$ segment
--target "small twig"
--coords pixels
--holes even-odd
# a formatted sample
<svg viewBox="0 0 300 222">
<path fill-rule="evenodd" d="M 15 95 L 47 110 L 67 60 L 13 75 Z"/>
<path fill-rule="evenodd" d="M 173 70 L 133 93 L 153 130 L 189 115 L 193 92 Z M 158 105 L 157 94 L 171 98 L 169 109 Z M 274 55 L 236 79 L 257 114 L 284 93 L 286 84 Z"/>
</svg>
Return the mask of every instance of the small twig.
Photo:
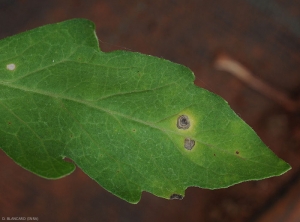
<svg viewBox="0 0 300 222">
<path fill-rule="evenodd" d="M 217 57 L 214 64 L 214 67 L 219 70 L 228 72 L 247 84 L 248 85 L 262 94 L 283 106 L 285 109 L 291 112 L 295 112 L 299 110 L 300 106 L 300 103 L 289 98 L 285 93 L 278 90 L 272 87 L 266 83 L 259 79 L 255 77 L 254 76 L 248 69 L 238 62 L 228 56 L 223 54 Z"/>
</svg>

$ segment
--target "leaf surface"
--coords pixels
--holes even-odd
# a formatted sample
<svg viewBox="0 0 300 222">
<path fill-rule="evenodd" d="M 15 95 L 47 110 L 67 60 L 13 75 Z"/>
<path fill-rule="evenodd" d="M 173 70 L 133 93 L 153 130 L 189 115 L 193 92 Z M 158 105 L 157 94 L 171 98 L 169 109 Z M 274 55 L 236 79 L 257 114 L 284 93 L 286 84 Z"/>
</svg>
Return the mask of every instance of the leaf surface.
<svg viewBox="0 0 300 222">
<path fill-rule="evenodd" d="M 54 179 L 68 175 L 75 169 L 75 165 L 63 159 L 68 157 L 89 176 L 110 192 L 131 203 L 139 202 L 143 190 L 164 198 L 183 198 L 186 187 L 193 186 L 212 189 L 223 188 L 244 181 L 261 179 L 281 175 L 291 167 L 266 147 L 253 130 L 236 115 L 222 98 L 194 85 L 194 75 L 188 68 L 166 60 L 138 53 L 123 51 L 115 51 L 107 53 L 100 51 L 94 29 L 94 24 L 85 19 L 76 19 L 41 27 L 0 41 L 0 146 L 8 156 L 21 166 L 42 177 Z"/>
</svg>

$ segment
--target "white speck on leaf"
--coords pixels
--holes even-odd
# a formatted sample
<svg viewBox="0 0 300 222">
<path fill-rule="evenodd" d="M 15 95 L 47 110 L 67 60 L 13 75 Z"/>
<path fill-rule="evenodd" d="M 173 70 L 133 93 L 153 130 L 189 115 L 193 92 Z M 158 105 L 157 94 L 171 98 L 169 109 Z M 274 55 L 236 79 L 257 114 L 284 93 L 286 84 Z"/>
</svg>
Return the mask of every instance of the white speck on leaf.
<svg viewBox="0 0 300 222">
<path fill-rule="evenodd" d="M 11 71 L 15 70 L 16 66 L 15 64 L 8 64 L 6 67 L 7 69 Z"/>
</svg>

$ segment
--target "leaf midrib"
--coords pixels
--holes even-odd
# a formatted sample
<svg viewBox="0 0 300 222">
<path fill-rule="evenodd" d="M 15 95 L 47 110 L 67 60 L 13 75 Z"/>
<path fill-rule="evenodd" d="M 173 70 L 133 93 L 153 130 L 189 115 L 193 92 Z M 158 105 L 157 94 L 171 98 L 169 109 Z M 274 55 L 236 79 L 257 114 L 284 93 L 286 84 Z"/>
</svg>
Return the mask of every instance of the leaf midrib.
<svg viewBox="0 0 300 222">
<path fill-rule="evenodd" d="M 77 99 L 71 97 L 63 96 L 59 94 L 51 93 L 40 90 L 33 90 L 25 87 L 19 86 L 15 86 L 11 84 L 0 82 L 0 85 L 24 91 L 24 92 L 28 92 L 42 95 L 47 96 L 51 98 L 55 98 L 59 99 L 72 101 L 92 108 L 109 114 L 113 116 L 116 115 L 142 124 L 159 130 L 165 134 L 169 134 L 166 132 L 169 132 L 179 136 L 186 137 L 184 134 L 170 130 L 163 128 L 157 126 L 152 123 L 148 122 L 138 119 L 132 117 L 119 112 L 114 111 L 106 109 L 83 100 Z M 235 156 L 235 155 L 230 152 L 227 151 L 217 147 L 211 144 L 208 144 L 195 138 L 192 138 L 196 141 L 200 143 L 209 147 L 213 147 L 223 152 L 226 152 L 227 154 Z M 195 104 L 190 104 L 190 105 L 182 109 L 183 110 Z M 257 163 L 257 162 L 252 160 L 246 159 L 250 161 Z M 172 115 L 163 119 L 168 118 L 177 114 Z"/>
</svg>

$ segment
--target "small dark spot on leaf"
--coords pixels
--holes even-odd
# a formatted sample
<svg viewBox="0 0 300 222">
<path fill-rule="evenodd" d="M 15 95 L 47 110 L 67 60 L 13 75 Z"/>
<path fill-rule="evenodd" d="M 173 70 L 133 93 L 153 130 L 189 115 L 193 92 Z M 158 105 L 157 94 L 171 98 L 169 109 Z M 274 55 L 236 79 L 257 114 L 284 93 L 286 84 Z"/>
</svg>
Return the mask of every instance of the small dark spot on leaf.
<svg viewBox="0 0 300 222">
<path fill-rule="evenodd" d="M 131 130 L 134 132 L 136 132 L 136 129 Z"/>
<path fill-rule="evenodd" d="M 239 151 L 236 151 L 236 154 L 239 154 Z"/>
<path fill-rule="evenodd" d="M 195 145 L 195 141 L 189 138 L 186 138 L 184 141 L 184 146 L 187 150 L 191 150 L 194 146 Z"/>
<path fill-rule="evenodd" d="M 173 199 L 182 200 L 183 198 L 183 196 L 178 194 L 173 194 L 170 196 L 170 200 L 175 200 Z"/>
<path fill-rule="evenodd" d="M 13 124 L 9 121 L 8 124 L 9 125 Z"/>
<path fill-rule="evenodd" d="M 182 115 L 178 117 L 177 122 L 177 127 L 180 129 L 188 129 L 190 126 L 190 122 L 188 116 L 184 115 Z"/>
<path fill-rule="evenodd" d="M 71 133 L 70 138 L 73 138 L 73 134 L 72 135 Z"/>
<path fill-rule="evenodd" d="M 213 155 L 216 156 L 216 154 Z"/>
</svg>

